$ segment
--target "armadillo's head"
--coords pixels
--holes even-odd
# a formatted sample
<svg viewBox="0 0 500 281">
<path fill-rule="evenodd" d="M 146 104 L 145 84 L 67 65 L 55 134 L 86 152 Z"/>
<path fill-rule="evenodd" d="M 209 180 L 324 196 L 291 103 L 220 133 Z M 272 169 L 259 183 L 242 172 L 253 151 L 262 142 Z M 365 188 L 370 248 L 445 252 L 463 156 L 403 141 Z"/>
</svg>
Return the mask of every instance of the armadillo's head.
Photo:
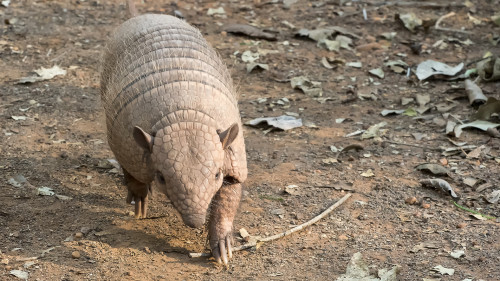
<svg viewBox="0 0 500 281">
<path fill-rule="evenodd" d="M 222 132 L 203 124 L 190 122 L 180 122 L 164 128 L 156 132 L 155 136 L 150 135 L 138 127 L 134 127 L 134 138 L 138 144 L 150 153 L 155 171 L 155 180 L 160 190 L 167 195 L 181 215 L 184 222 L 188 226 L 197 228 L 204 225 L 207 211 L 212 199 L 223 183 L 223 170 L 225 151 L 238 135 L 239 129 L 238 124 L 234 124 Z"/>
</svg>

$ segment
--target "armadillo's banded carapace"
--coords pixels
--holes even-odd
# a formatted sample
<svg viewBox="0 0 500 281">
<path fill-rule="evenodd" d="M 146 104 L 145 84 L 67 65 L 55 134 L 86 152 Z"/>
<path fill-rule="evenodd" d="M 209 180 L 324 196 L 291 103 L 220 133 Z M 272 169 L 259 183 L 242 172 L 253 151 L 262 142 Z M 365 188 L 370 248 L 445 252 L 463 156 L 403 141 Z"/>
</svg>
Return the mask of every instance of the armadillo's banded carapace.
<svg viewBox="0 0 500 281">
<path fill-rule="evenodd" d="M 152 171 L 148 171 L 143 152 L 134 142 L 132 135 L 134 126 L 139 126 L 154 135 L 155 125 L 171 113 L 180 111 L 193 112 L 199 111 L 215 122 L 215 129 L 224 129 L 235 123 L 241 124 L 237 103 L 237 96 L 228 70 L 216 52 L 206 41 L 198 30 L 181 20 L 174 17 L 162 15 L 143 15 L 130 19 L 119 27 L 110 39 L 105 53 L 101 81 L 101 92 L 102 102 L 105 109 L 108 132 L 108 141 L 119 162 L 137 179 L 143 182 L 150 182 L 153 176 Z M 243 140 L 241 136 L 232 146 L 236 155 L 240 149 L 242 156 L 241 161 L 246 163 Z M 243 163 L 238 163 L 238 167 L 243 167 Z"/>
</svg>

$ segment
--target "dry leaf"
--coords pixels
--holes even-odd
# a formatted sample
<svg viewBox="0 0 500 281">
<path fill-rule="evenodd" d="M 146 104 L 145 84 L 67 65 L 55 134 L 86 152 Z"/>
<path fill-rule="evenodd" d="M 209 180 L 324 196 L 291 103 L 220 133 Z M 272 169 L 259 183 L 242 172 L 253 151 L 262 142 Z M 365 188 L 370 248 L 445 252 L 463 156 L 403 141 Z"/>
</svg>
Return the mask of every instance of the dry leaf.
<svg viewBox="0 0 500 281">
<path fill-rule="evenodd" d="M 431 186 L 438 189 L 442 190 L 453 198 L 459 198 L 459 197 L 454 191 L 450 184 L 446 181 L 441 179 L 423 179 L 425 180 L 420 180 L 420 183 L 423 185 Z"/>
<path fill-rule="evenodd" d="M 237 34 L 238 35 L 240 34 L 248 36 L 254 38 L 269 40 L 273 41 L 277 39 L 276 35 L 275 34 L 266 32 L 256 27 L 250 25 L 242 24 L 228 24 L 222 29 L 225 31 L 229 33 Z"/>
<path fill-rule="evenodd" d="M 471 127 L 479 129 L 485 131 L 489 129 L 490 128 L 495 128 L 499 126 L 500 126 L 500 124 L 493 123 L 486 121 L 481 120 L 477 120 L 472 122 L 456 126 L 454 130 L 455 137 L 459 138 L 462 132 L 462 129 Z"/>
<path fill-rule="evenodd" d="M 294 117 L 285 115 L 281 115 L 283 116 L 275 117 L 267 117 L 257 118 L 249 121 L 244 124 L 246 125 L 256 127 L 262 125 L 260 124 L 265 124 L 268 126 L 272 126 L 270 127 L 275 128 L 283 130 L 288 130 L 302 126 L 302 119 L 298 119 Z"/>
<path fill-rule="evenodd" d="M 431 270 L 438 272 L 442 275 L 450 275 L 450 276 L 454 274 L 455 270 L 450 268 L 446 268 L 440 265 L 436 266 Z"/>
<path fill-rule="evenodd" d="M 458 73 L 463 69 L 464 63 L 460 63 L 458 66 L 452 67 L 446 64 L 436 61 L 432 60 L 428 60 L 421 63 L 417 66 L 416 74 L 419 80 L 423 80 L 436 75 L 454 76 Z"/>
<path fill-rule="evenodd" d="M 488 81 L 492 81 L 500 79 L 500 60 L 499 58 L 495 56 L 491 56 L 491 57 L 485 60 L 481 61 L 477 63 L 477 70 L 479 75 L 483 80 Z"/>
<path fill-rule="evenodd" d="M 405 14 L 396 14 L 396 18 L 400 20 L 403 24 L 409 31 L 414 32 L 416 28 L 422 26 L 423 22 L 421 19 L 416 16 L 416 14 L 412 13 L 409 13 Z"/>
<path fill-rule="evenodd" d="M 465 79 L 465 89 L 468 96 L 469 101 L 470 105 L 477 105 L 485 103 L 487 100 L 486 96 L 483 93 L 481 89 L 474 82 L 469 79 Z"/>
<path fill-rule="evenodd" d="M 385 121 L 371 126 L 362 134 L 361 139 L 366 139 L 373 138 L 377 136 L 380 129 L 388 124 Z"/>
<path fill-rule="evenodd" d="M 488 98 L 485 104 L 481 105 L 478 109 L 478 110 L 471 118 L 471 120 L 487 120 L 489 119 L 491 115 L 495 113 L 500 114 L 500 101 L 493 97 L 489 97 L 491 98 Z"/>
<path fill-rule="evenodd" d="M 485 197 L 485 198 L 487 202 L 492 204 L 497 203 L 500 199 L 500 190 L 495 190 Z"/>
<path fill-rule="evenodd" d="M 297 76 L 299 77 L 294 77 L 290 80 L 292 88 L 297 88 L 302 90 L 306 95 L 313 96 L 322 96 L 322 87 L 321 89 L 322 82 L 312 81 L 308 78 L 304 76 Z"/>
<path fill-rule="evenodd" d="M 365 172 L 361 173 L 361 176 L 366 177 L 373 177 L 375 176 L 372 170 L 370 169 L 369 169 Z"/>
</svg>

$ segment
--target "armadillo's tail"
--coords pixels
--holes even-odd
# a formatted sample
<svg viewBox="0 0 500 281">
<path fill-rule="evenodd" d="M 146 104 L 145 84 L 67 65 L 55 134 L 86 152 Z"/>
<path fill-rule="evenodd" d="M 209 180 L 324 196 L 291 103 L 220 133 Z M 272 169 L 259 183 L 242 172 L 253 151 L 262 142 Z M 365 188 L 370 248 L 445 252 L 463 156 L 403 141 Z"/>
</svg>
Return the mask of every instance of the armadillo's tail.
<svg viewBox="0 0 500 281">
<path fill-rule="evenodd" d="M 135 6 L 134 0 L 128 0 L 127 2 L 129 10 L 130 15 L 131 19 L 132 17 L 136 17 L 138 14 L 137 10 Z"/>
</svg>

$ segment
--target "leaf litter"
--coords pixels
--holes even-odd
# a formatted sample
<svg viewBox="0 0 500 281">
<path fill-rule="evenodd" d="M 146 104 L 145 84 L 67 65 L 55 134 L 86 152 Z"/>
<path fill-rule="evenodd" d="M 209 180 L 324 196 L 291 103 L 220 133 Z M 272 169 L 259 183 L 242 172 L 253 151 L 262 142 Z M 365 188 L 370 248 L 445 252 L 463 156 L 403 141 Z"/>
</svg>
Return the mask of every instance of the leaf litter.
<svg viewBox="0 0 500 281">
<path fill-rule="evenodd" d="M 482 79 L 486 81 L 495 81 L 500 79 L 500 59 L 496 56 L 490 56 L 485 60 L 478 62 L 476 67 L 477 69 L 478 74 L 481 78 Z"/>
<path fill-rule="evenodd" d="M 487 100 L 486 96 L 485 96 L 480 88 L 472 81 L 470 79 L 466 79 L 464 83 L 465 84 L 465 88 L 469 101 L 470 105 L 475 105 L 477 106 L 485 103 Z M 500 105 L 498 109 L 500 110 Z M 481 119 L 484 120 L 486 119 Z"/>
<path fill-rule="evenodd" d="M 488 203 L 493 204 L 497 203 L 500 199 L 500 190 L 495 190 L 486 196 L 485 195 L 485 199 Z"/>
<path fill-rule="evenodd" d="M 335 281 L 351 281 L 355 280 L 360 281 L 394 281 L 398 280 L 397 274 L 398 274 L 400 267 L 398 264 L 389 269 L 381 269 L 377 271 L 377 276 L 370 274 L 370 266 L 367 265 L 363 258 L 362 254 L 360 252 L 356 252 L 352 257 L 346 269 L 346 273 L 338 277 Z"/>
<path fill-rule="evenodd" d="M 441 76 L 454 76 L 458 74 L 462 70 L 464 66 L 463 62 L 454 67 L 448 65 L 434 60 L 426 60 L 418 65 L 416 71 L 417 78 L 420 80 L 424 80 L 431 77 L 438 78 Z"/>
<path fill-rule="evenodd" d="M 405 28 L 412 32 L 415 32 L 418 27 L 422 26 L 423 22 L 415 13 L 407 13 L 405 14 L 396 14 L 396 18 L 403 24 Z"/>
<path fill-rule="evenodd" d="M 432 271 L 434 271 L 441 274 L 442 275 L 450 275 L 450 276 L 454 274 L 455 270 L 450 268 L 446 268 L 441 265 L 439 265 L 432 268 Z"/>
<path fill-rule="evenodd" d="M 264 64 L 252 62 L 253 63 L 249 63 L 246 65 L 246 69 L 247 73 L 250 73 L 254 71 L 261 70 L 269 70 L 269 68 L 268 64 Z"/>
<path fill-rule="evenodd" d="M 303 91 L 306 95 L 311 96 L 319 97 L 323 95 L 321 84 L 322 86 L 322 82 L 312 81 L 308 78 L 304 76 L 297 76 L 299 77 L 295 77 L 291 78 L 290 83 L 291 81 L 291 87 L 294 89 L 299 89 Z"/>
<path fill-rule="evenodd" d="M 327 27 L 311 30 L 307 29 L 301 29 L 294 35 L 297 37 L 305 37 L 313 40 L 318 42 L 323 39 L 329 39 L 327 38 L 333 39 L 333 36 L 337 34 L 341 34 L 349 36 L 356 39 L 360 39 L 360 36 L 349 30 L 345 28 L 338 26 L 331 26 Z"/>
<path fill-rule="evenodd" d="M 249 121 L 244 124 L 246 125 L 256 127 L 262 126 L 269 127 L 276 129 L 284 130 L 284 131 L 303 126 L 302 119 L 291 116 L 285 115 L 277 117 L 263 117 L 254 119 Z"/>
<path fill-rule="evenodd" d="M 493 97 L 491 97 L 487 99 L 486 103 L 485 103 L 478 108 L 477 112 L 473 114 L 474 115 L 470 118 L 473 120 L 487 120 L 490 118 L 492 114 L 500 114 L 500 101 Z"/>
<path fill-rule="evenodd" d="M 459 197 L 448 182 L 442 179 L 435 178 L 433 179 L 426 179 L 420 180 L 421 185 L 430 186 L 440 190 L 451 196 L 451 197 L 455 199 L 459 198 Z"/>
<path fill-rule="evenodd" d="M 434 175 L 449 175 L 449 170 L 442 166 L 438 164 L 428 163 L 424 163 L 426 164 L 421 164 L 417 166 L 416 165 L 416 169 L 422 171 L 433 174 Z"/>
<path fill-rule="evenodd" d="M 41 67 L 41 68 L 34 71 L 37 75 L 25 77 L 21 78 L 17 83 L 18 84 L 33 83 L 35 82 L 49 80 L 57 76 L 63 75 L 62 76 L 66 75 L 67 71 L 56 65 L 51 68 L 47 68 Z"/>
<path fill-rule="evenodd" d="M 474 128 L 486 131 L 491 128 L 495 128 L 499 126 L 500 126 L 500 124 L 498 124 L 486 121 L 481 120 L 477 120 L 472 122 L 464 124 L 458 125 L 454 128 L 454 133 L 455 137 L 459 138 L 462 134 L 462 130 L 466 128 Z"/>
<path fill-rule="evenodd" d="M 262 29 L 250 25 L 242 24 L 229 24 L 225 26 L 224 26 L 223 30 L 229 33 L 235 34 L 238 35 L 245 35 L 249 37 L 260 39 L 263 39 L 273 41 L 277 40 L 276 34 L 263 31 Z"/>
<path fill-rule="evenodd" d="M 376 137 L 379 135 L 379 132 L 381 128 L 387 125 L 387 122 L 384 121 L 371 126 L 362 134 L 361 139 L 368 139 Z"/>
</svg>

